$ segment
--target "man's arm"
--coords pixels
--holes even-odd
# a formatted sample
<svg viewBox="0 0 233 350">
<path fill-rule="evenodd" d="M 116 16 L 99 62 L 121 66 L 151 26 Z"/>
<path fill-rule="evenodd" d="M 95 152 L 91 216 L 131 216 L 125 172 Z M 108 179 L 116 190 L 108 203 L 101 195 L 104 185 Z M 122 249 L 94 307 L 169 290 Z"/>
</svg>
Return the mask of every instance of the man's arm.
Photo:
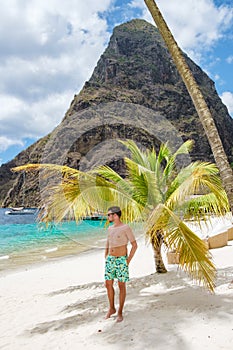
<svg viewBox="0 0 233 350">
<path fill-rule="evenodd" d="M 127 259 L 127 263 L 129 266 L 129 264 L 133 257 L 136 251 L 138 246 L 136 240 L 135 240 L 131 242 L 131 249 L 129 255 Z"/>
<path fill-rule="evenodd" d="M 107 240 L 105 250 L 105 260 L 108 255 L 109 253 L 109 242 L 107 238 Z"/>
</svg>

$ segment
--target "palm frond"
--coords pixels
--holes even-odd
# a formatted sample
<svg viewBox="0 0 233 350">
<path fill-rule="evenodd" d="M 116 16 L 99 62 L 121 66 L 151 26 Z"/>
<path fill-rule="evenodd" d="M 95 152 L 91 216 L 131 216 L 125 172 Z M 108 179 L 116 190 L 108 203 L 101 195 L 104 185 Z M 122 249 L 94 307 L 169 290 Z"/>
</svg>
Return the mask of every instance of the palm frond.
<svg viewBox="0 0 233 350">
<path fill-rule="evenodd" d="M 80 173 L 80 171 L 76 169 L 68 167 L 68 166 L 53 164 L 27 164 L 25 165 L 24 165 L 12 168 L 11 170 L 14 172 L 28 171 L 28 172 L 40 170 L 46 170 L 55 172 L 59 172 L 63 174 L 70 175 L 75 175 L 79 173 Z"/>
<path fill-rule="evenodd" d="M 167 232 L 164 239 L 167 241 L 169 246 L 173 246 L 179 254 L 179 265 L 194 279 L 212 291 L 214 290 L 215 284 L 215 278 L 216 272 L 215 267 L 213 263 L 210 259 L 210 255 L 207 247 L 206 246 L 205 242 L 200 239 L 190 228 L 186 226 L 184 222 L 180 221 L 177 224 L 177 228 L 172 231 Z"/>
<path fill-rule="evenodd" d="M 158 161 L 161 165 L 161 162 L 165 160 L 167 161 L 171 156 L 171 152 L 169 148 L 168 147 L 167 143 L 163 144 L 161 144 L 160 147 L 157 157 L 158 159 Z"/>
<path fill-rule="evenodd" d="M 128 177 L 130 181 L 130 183 L 133 188 L 133 197 L 137 196 L 138 200 L 145 206 L 149 206 L 153 205 L 154 206 L 162 200 L 163 192 L 162 193 L 163 188 L 160 182 L 160 177 L 156 175 L 153 171 L 143 166 L 138 164 L 129 158 L 125 158 L 125 162 L 127 166 L 128 173 Z"/>
<path fill-rule="evenodd" d="M 220 180 L 218 174 L 218 170 L 215 165 L 207 162 L 194 162 L 189 165 L 181 170 L 170 186 L 167 192 L 167 198 L 166 205 L 171 208 L 183 206 L 184 202 L 188 201 L 192 195 L 197 194 L 211 193 L 211 192 L 215 194 L 215 198 L 218 199 L 219 203 L 222 201 L 222 208 L 226 203 L 226 196 L 222 188 Z"/>
<path fill-rule="evenodd" d="M 143 166 L 147 167 L 147 161 L 145 152 L 141 151 L 134 141 L 129 139 L 125 141 L 121 140 L 117 140 L 129 149 L 131 153 L 132 160 L 137 163 Z"/>
<path fill-rule="evenodd" d="M 175 173 L 177 173 L 179 169 L 176 170 L 176 172 L 174 172 L 175 166 L 176 168 L 176 159 L 179 155 L 183 155 L 188 154 L 190 150 L 191 150 L 193 145 L 193 141 L 191 140 L 187 140 L 186 142 L 182 143 L 182 145 L 173 153 L 169 151 L 169 149 L 168 148 L 166 159 L 166 165 L 164 169 L 164 176 L 167 180 L 167 181 L 171 182 L 172 178 L 173 178 Z M 173 173 L 173 176 L 170 175 L 172 175 Z"/>
<path fill-rule="evenodd" d="M 157 172 L 157 168 L 158 164 L 156 152 L 154 148 L 151 151 L 147 150 L 147 156 L 149 168 L 152 172 L 156 173 Z"/>
<path fill-rule="evenodd" d="M 175 159 L 178 155 L 185 154 L 189 154 L 189 153 L 191 150 L 193 146 L 194 142 L 193 140 L 188 140 L 181 144 L 181 146 L 177 149 L 178 150 L 174 152 L 173 156 Z"/>
<path fill-rule="evenodd" d="M 90 171 L 90 173 L 97 175 L 99 175 L 110 181 L 114 182 L 112 183 L 117 183 L 122 181 L 123 179 L 118 173 L 108 166 L 99 166 Z"/>
<path fill-rule="evenodd" d="M 164 205 L 159 205 L 151 214 L 150 218 L 147 223 L 148 224 L 147 228 L 148 236 L 156 239 L 156 232 L 160 231 L 164 233 L 164 241 L 169 248 L 174 249 L 174 247 L 179 254 L 179 266 L 185 271 L 194 279 L 212 291 L 214 290 L 215 268 L 210 259 L 210 255 L 205 243 L 172 211 Z"/>
<path fill-rule="evenodd" d="M 99 178 L 103 178 L 105 182 L 106 181 L 109 182 L 117 188 L 127 194 L 132 196 L 133 195 L 132 191 L 132 187 L 129 180 L 122 177 L 116 172 L 114 170 L 107 166 L 100 166 L 89 172 L 97 177 L 97 179 Z"/>
<path fill-rule="evenodd" d="M 131 195 L 118 189 L 116 185 L 102 178 L 96 177 L 91 178 L 91 177 L 80 176 L 79 178 L 73 179 L 59 183 L 57 186 L 50 187 L 46 191 L 46 196 L 43 196 L 44 207 L 46 208 L 47 214 L 43 219 L 43 221 L 47 221 L 52 217 L 54 221 L 60 221 L 69 216 L 74 216 L 77 221 L 94 211 L 98 211 L 106 213 L 108 208 L 113 205 L 118 205 L 122 208 L 123 216 L 127 221 L 136 220 L 134 221 L 142 220 L 143 208 L 133 199 Z"/>
<path fill-rule="evenodd" d="M 217 197 L 214 193 L 210 193 L 202 195 L 191 196 L 190 199 L 185 202 L 183 207 L 180 208 L 183 214 L 184 219 L 191 219 L 198 222 L 203 219 L 206 220 L 210 219 L 210 215 L 221 216 L 225 215 L 230 210 L 228 200 L 225 191 L 222 191 L 222 194 Z"/>
</svg>

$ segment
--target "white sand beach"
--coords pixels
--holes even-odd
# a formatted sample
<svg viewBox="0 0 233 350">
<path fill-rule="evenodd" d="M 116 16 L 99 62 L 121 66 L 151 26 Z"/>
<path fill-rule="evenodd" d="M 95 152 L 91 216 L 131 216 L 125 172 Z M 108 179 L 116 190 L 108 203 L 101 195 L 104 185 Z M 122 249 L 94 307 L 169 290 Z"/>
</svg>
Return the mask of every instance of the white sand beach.
<svg viewBox="0 0 233 350">
<path fill-rule="evenodd" d="M 144 238 L 139 238 L 139 247 L 130 266 L 131 279 L 127 287 L 127 297 L 124 312 L 124 321 L 118 324 L 114 316 L 107 320 L 103 319 L 108 307 L 105 287 L 103 281 L 104 263 L 103 250 L 85 252 L 75 257 L 64 258 L 10 272 L 0 272 L 0 349 L 11 350 L 84 349 L 132 349 L 185 350 L 220 349 L 229 350 L 233 348 L 233 286 L 231 282 L 233 278 L 233 239 L 225 247 L 211 250 L 217 269 L 217 276 L 215 294 L 211 294 L 191 281 L 187 275 L 177 269 L 177 265 L 168 265 L 168 273 L 161 275 L 155 274 L 152 249 L 144 244 Z"/>
</svg>

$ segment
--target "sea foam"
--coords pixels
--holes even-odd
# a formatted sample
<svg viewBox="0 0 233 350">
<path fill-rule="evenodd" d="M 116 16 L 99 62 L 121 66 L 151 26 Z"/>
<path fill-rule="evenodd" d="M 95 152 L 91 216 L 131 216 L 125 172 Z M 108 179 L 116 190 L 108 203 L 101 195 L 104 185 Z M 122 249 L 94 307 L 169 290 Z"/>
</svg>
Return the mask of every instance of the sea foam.
<svg viewBox="0 0 233 350">
<path fill-rule="evenodd" d="M 0 256 L 0 260 L 6 260 L 10 258 L 10 256 L 8 255 L 4 255 L 6 256 Z"/>
</svg>

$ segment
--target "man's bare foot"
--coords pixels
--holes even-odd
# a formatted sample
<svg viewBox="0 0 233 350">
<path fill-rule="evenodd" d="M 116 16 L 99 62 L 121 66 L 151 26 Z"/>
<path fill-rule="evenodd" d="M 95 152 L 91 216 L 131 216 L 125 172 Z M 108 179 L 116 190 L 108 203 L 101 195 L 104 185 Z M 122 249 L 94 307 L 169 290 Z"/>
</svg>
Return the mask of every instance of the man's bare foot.
<svg viewBox="0 0 233 350">
<path fill-rule="evenodd" d="M 115 314 L 116 313 L 116 309 L 114 308 L 110 308 L 105 317 L 105 319 L 107 319 L 111 317 L 111 315 Z"/>
<path fill-rule="evenodd" d="M 117 322 L 122 322 L 123 320 L 123 315 L 122 314 L 118 314 L 116 321 Z"/>
</svg>

